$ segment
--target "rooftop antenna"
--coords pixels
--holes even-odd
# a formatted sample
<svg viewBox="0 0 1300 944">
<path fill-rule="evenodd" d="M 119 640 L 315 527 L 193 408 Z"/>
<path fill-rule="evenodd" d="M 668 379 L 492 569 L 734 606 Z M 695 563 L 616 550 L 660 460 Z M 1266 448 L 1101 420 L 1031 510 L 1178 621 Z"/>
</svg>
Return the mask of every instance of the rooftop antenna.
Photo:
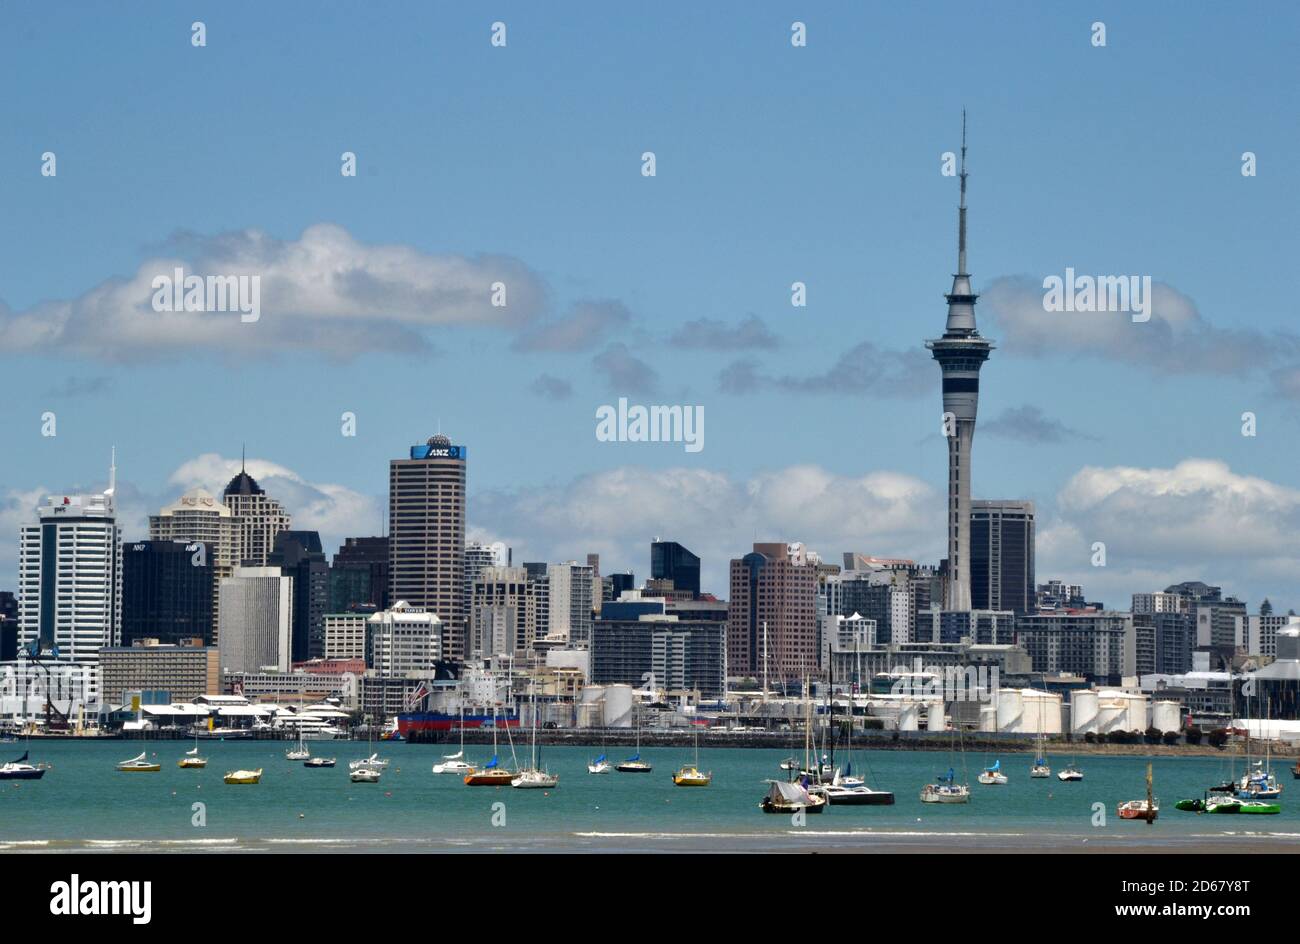
<svg viewBox="0 0 1300 944">
<path fill-rule="evenodd" d="M 115 495 L 116 468 L 115 461 L 115 445 L 111 448 L 110 471 L 110 477 L 109 486 L 105 493 L 107 495 Z"/>
<path fill-rule="evenodd" d="M 967 211 L 966 202 L 967 173 L 966 168 L 966 111 L 963 107 L 962 114 L 962 137 L 960 171 L 959 235 L 959 249 L 958 274 L 967 275 L 966 260 L 967 255 L 966 244 L 966 215 Z"/>
<path fill-rule="evenodd" d="M 241 443 L 241 473 L 246 472 L 246 444 Z"/>
</svg>

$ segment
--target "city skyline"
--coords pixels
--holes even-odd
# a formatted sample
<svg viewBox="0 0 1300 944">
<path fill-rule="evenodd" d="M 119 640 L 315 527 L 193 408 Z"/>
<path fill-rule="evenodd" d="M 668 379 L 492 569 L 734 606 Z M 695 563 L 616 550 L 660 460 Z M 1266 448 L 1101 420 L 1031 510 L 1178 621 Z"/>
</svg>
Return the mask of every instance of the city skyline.
<svg viewBox="0 0 1300 944">
<path fill-rule="evenodd" d="M 1212 34 L 1141 11 L 1102 8 L 1110 43 L 1094 49 L 1073 16 L 1046 10 L 995 23 L 950 4 L 933 12 L 955 28 L 935 37 L 894 11 L 838 11 L 835 25 L 811 19 L 807 49 L 789 48 L 786 23 L 706 11 L 667 46 L 663 23 L 634 38 L 591 17 L 593 45 L 648 78 L 653 95 L 615 74 L 608 96 L 586 88 L 604 59 L 553 70 L 554 25 L 538 12 L 511 7 L 508 49 L 448 41 L 444 59 L 412 54 L 418 44 L 487 29 L 472 12 L 412 13 L 411 35 L 352 23 L 365 42 L 399 45 L 397 81 L 420 87 L 470 69 L 483 84 L 435 100 L 458 124 L 454 137 L 409 102 L 361 117 L 309 99 L 296 143 L 274 132 L 290 108 L 284 91 L 225 127 L 243 173 L 232 175 L 216 154 L 191 154 L 182 171 L 160 138 L 113 97 L 88 99 L 77 77 L 94 64 L 110 92 L 133 81 L 111 49 L 156 49 L 176 82 L 144 91 L 142 102 L 177 117 L 176 138 L 201 140 L 201 119 L 175 105 L 186 94 L 223 115 L 208 57 L 257 53 L 295 20 L 290 9 L 260 13 L 266 32 L 233 30 L 223 11 L 208 24 L 219 44 L 171 49 L 169 21 L 122 26 L 90 9 L 10 50 L 17 69 L 56 64 L 42 99 L 16 104 L 15 145 L 4 153 L 0 190 L 14 222 L 0 255 L 0 338 L 13 389 L 0 411 L 18 444 L 0 477 L 0 527 L 14 536 L 44 495 L 96 489 L 109 446 L 121 448 L 120 517 L 127 538 L 146 538 L 145 520 L 194 484 L 218 493 L 249 442 L 249 472 L 332 548 L 345 537 L 380 534 L 385 500 L 379 466 L 443 427 L 476 449 L 467 502 L 468 538 L 510 543 L 520 559 L 567 560 L 598 552 L 607 570 L 647 571 L 645 543 L 658 534 L 683 542 L 703 558 L 705 587 L 720 592 L 728 560 L 760 541 L 799 540 L 832 561 L 844 550 L 938 562 L 944 550 L 935 377 L 920 340 L 932 336 L 936 298 L 951 269 L 952 178 L 941 175 L 941 155 L 959 149 L 956 116 L 969 106 L 979 226 L 972 245 L 984 332 L 998 345 L 997 370 L 986 382 L 972 497 L 1032 499 L 1038 510 L 1038 576 L 1076 582 L 1111 605 L 1183 580 L 1205 579 L 1250 602 L 1298 605 L 1286 579 L 1300 559 L 1300 475 L 1293 474 L 1288 267 L 1295 239 L 1275 209 L 1294 201 L 1296 181 L 1278 170 L 1297 130 L 1277 120 L 1277 95 L 1247 87 L 1232 65 L 1247 47 L 1262 90 L 1289 68 L 1280 29 L 1264 40 L 1249 14 Z M 157 260 L 212 261 L 238 256 L 272 261 L 261 322 L 196 335 L 160 336 L 123 321 L 93 322 Z M 355 323 L 308 292 L 314 262 L 353 257 L 360 273 L 398 272 L 395 290 L 433 274 L 469 279 L 509 271 L 516 322 L 477 327 L 485 311 L 438 303 L 417 318 L 395 296 L 354 286 Z M 1040 279 L 1066 271 L 1152 274 L 1157 289 L 1150 326 L 1036 312 Z M 709 412 L 705 450 L 597 441 L 594 411 L 623 395 L 642 403 L 702 404 Z M 301 44 L 271 59 L 272 79 L 339 56 L 330 23 L 292 23 Z M 964 55 L 971 88 L 958 88 L 910 64 L 923 45 L 928 55 Z M 691 79 L 655 65 L 665 48 L 724 94 L 690 111 Z M 345 103 L 373 97 L 372 53 L 353 53 L 362 68 L 343 80 Z M 517 139 L 493 127 L 501 97 L 533 108 Z M 1056 104 L 1087 75 L 1092 134 Z M 882 73 L 902 76 L 895 100 L 865 99 L 853 78 Z M 122 127 L 112 149 L 78 121 L 90 106 Z M 16 586 L 16 541 L 0 541 L 0 587 Z M 1010 102 L 989 91 L 1029 73 L 1039 88 Z M 566 118 L 574 97 L 600 119 L 600 136 Z M 41 178 L 37 156 L 50 149 L 60 158 L 57 178 Z M 357 153 L 359 177 L 338 177 L 338 154 Z M 1178 103 L 1165 101 L 1163 74 L 1184 76 Z M 808 308 L 789 306 L 791 282 L 807 282 Z M 1259 154 L 1259 176 L 1241 176 L 1241 152 Z M 640 155 L 655 150 L 659 176 L 641 177 Z M 58 436 L 38 437 L 44 412 L 58 415 Z M 416 392 L 431 367 L 439 379 L 436 398 Z M 250 79 L 233 74 L 223 96 L 248 93 Z M 1090 566 L 1093 541 L 1107 543 L 1107 567 Z M 1258 414 L 1258 436 L 1241 436 L 1242 412 Z M 357 437 L 338 434 L 343 412 L 356 413 Z M 287 290 L 312 303 L 288 319 Z M 153 195 L 127 214 L 120 193 Z M 1219 113 L 1212 130 L 1188 116 Z M 1224 240 L 1218 226 L 1255 236 Z"/>
</svg>

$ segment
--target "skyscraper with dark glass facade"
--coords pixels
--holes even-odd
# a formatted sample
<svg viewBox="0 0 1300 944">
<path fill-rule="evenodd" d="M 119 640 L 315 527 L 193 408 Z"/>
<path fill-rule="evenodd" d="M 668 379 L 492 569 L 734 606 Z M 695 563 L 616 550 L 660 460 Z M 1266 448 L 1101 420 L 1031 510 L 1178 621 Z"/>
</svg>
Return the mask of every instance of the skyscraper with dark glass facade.
<svg viewBox="0 0 1300 944">
<path fill-rule="evenodd" d="M 651 579 L 671 579 L 674 583 L 674 589 L 678 591 L 689 591 L 695 599 L 700 594 L 700 558 L 677 542 L 656 541 L 651 543 Z"/>
<path fill-rule="evenodd" d="M 176 644 L 179 640 L 202 639 L 205 646 L 213 643 L 213 582 L 214 566 L 210 547 L 202 543 L 158 540 L 125 543 L 123 547 L 121 646 L 128 647 L 143 639 L 155 639 L 164 644 Z"/>
<path fill-rule="evenodd" d="M 1036 610 L 1034 549 L 1035 545 L 1034 504 L 1027 501 L 1000 501 L 978 500 L 971 503 L 970 532 L 970 580 L 972 609 L 1024 613 Z"/>
</svg>

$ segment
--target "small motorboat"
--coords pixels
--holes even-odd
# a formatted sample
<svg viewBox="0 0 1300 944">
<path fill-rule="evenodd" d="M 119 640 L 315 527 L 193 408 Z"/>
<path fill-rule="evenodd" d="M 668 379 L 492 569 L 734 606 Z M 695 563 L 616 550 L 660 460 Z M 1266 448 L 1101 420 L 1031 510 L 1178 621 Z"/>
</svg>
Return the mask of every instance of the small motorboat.
<svg viewBox="0 0 1300 944">
<path fill-rule="evenodd" d="M 262 767 L 255 770 L 237 770 L 225 773 L 223 780 L 227 784 L 259 784 L 263 771 Z"/>
<path fill-rule="evenodd" d="M 336 758 L 314 757 L 305 761 L 303 766 L 307 768 L 333 768 L 336 764 Z"/>
<path fill-rule="evenodd" d="M 1206 811 L 1205 801 L 1199 798 L 1192 798 L 1190 799 L 1183 799 L 1176 802 L 1175 808 L 1180 811 L 1196 812 L 1198 813 Z"/>
<path fill-rule="evenodd" d="M 1082 781 L 1084 777 L 1083 773 L 1072 765 L 1071 765 L 1057 773 L 1058 780 L 1062 782 L 1069 782 Z"/>
<path fill-rule="evenodd" d="M 823 797 L 811 794 L 801 784 L 782 781 L 772 780 L 767 782 L 771 785 L 768 793 L 760 802 L 759 806 L 763 813 L 792 815 L 801 812 L 808 814 L 823 812 L 828 801 Z"/>
<path fill-rule="evenodd" d="M 1158 817 L 1159 807 L 1159 801 L 1153 799 L 1149 807 L 1146 799 L 1124 801 L 1117 805 L 1117 813 L 1121 819 L 1132 820 L 1142 820 L 1153 821 Z"/>
<path fill-rule="evenodd" d="M 984 769 L 977 777 L 979 783 L 985 785 L 1004 785 L 1008 783 L 1008 778 L 1000 770 L 1000 759 L 990 767 Z"/>
<path fill-rule="evenodd" d="M 40 765 L 35 766 L 29 763 L 29 752 L 25 752 L 21 757 L 0 766 L 0 780 L 37 780 L 43 776 L 46 768 Z"/>
<path fill-rule="evenodd" d="M 686 765 L 673 774 L 673 783 L 678 786 L 693 787 L 701 787 L 708 786 L 711 782 L 712 776 L 711 772 L 702 772 L 694 765 Z"/>
<path fill-rule="evenodd" d="M 602 754 L 586 766 L 590 774 L 606 774 L 612 771 L 613 767 L 607 759 L 605 754 Z"/>
<path fill-rule="evenodd" d="M 378 783 L 381 777 L 381 772 L 379 769 L 370 767 L 359 767 L 352 770 L 349 775 L 351 782 L 356 783 Z"/>
<path fill-rule="evenodd" d="M 124 772 L 157 772 L 161 770 L 161 764 L 156 762 L 151 762 L 146 759 L 146 753 L 143 752 L 136 757 L 126 761 L 121 762 L 116 765 L 116 770 Z"/>
</svg>

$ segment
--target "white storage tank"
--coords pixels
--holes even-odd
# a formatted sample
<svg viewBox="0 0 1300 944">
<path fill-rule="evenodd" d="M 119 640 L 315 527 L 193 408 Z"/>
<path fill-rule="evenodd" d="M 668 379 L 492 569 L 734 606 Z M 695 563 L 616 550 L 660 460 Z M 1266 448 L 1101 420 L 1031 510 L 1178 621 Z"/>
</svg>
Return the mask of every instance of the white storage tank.
<svg viewBox="0 0 1300 944">
<path fill-rule="evenodd" d="M 899 706 L 897 729 L 901 731 L 918 731 L 921 705 L 915 703 L 904 703 Z"/>
<path fill-rule="evenodd" d="M 630 728 L 633 724 L 633 691 L 631 685 L 621 684 L 605 686 L 604 699 L 604 726 L 616 728 Z"/>
<path fill-rule="evenodd" d="M 942 700 L 929 703 L 927 710 L 927 716 L 926 731 L 939 732 L 945 730 L 945 714 Z"/>
<path fill-rule="evenodd" d="M 1071 693 L 1071 729 L 1074 734 L 1096 733 L 1099 729 L 1099 707 L 1098 692 L 1091 690 L 1076 690 Z"/>
<path fill-rule="evenodd" d="M 1162 733 L 1181 731 L 1182 709 L 1181 705 L 1176 702 L 1166 700 L 1156 702 L 1153 707 L 1152 726 Z"/>
<path fill-rule="evenodd" d="M 1061 696 L 1051 692 L 1026 689 L 1021 692 L 1022 708 L 1021 722 L 1016 732 L 1033 735 L 1053 736 L 1063 732 L 1062 719 L 1063 700 Z"/>
<path fill-rule="evenodd" d="M 982 704 L 979 710 L 979 731 L 982 733 L 993 733 L 997 731 L 998 717 L 998 706 L 994 704 Z"/>
<path fill-rule="evenodd" d="M 1025 707 L 1024 692 L 1018 689 L 1000 689 L 995 693 L 996 717 L 994 731 L 1015 732 L 1022 730 L 1023 715 Z M 982 725 L 981 730 L 989 730 Z"/>
</svg>

